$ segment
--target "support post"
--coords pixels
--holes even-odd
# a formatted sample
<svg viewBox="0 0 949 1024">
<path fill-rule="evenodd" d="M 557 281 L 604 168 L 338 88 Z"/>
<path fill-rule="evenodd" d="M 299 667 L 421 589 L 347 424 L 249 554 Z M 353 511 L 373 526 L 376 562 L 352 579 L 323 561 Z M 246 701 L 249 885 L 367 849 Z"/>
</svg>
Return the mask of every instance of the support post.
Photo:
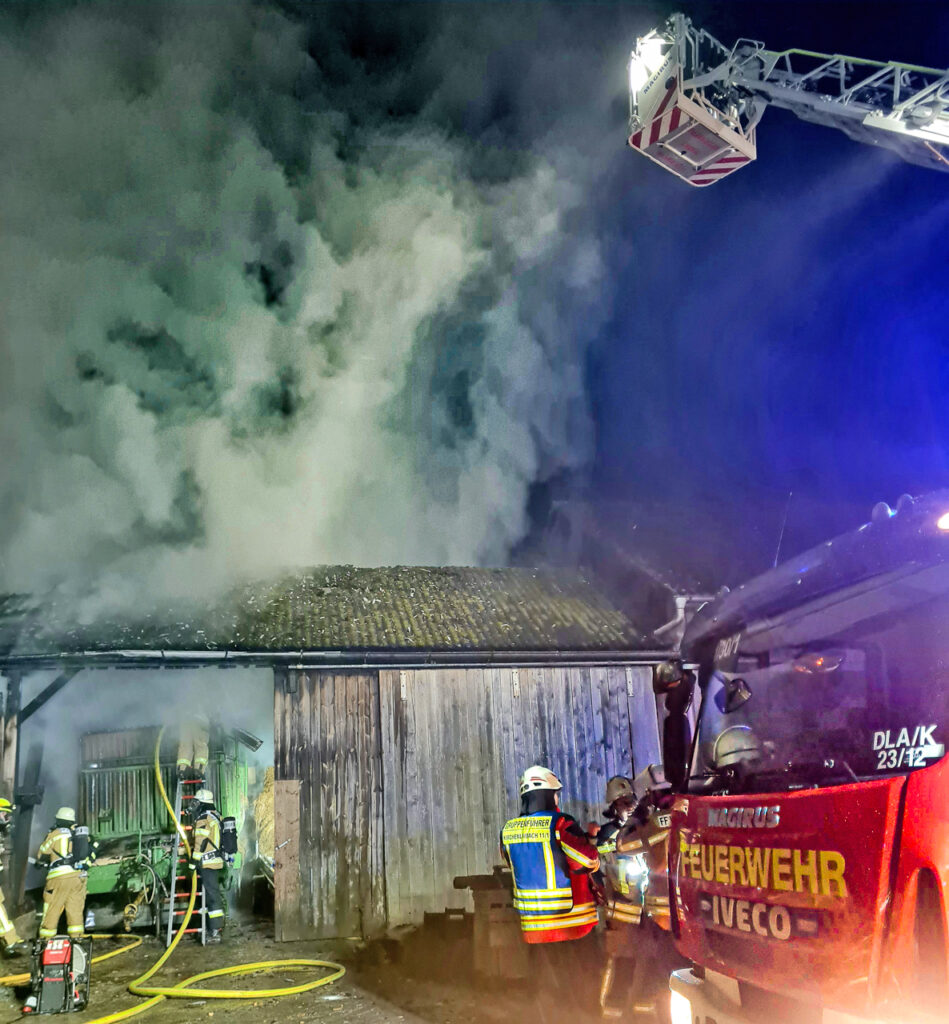
<svg viewBox="0 0 949 1024">
<path fill-rule="evenodd" d="M 1 725 L 2 731 L 2 755 L 0 755 L 0 794 L 15 803 L 15 793 L 17 761 L 18 717 L 20 704 L 21 682 L 20 674 L 16 672 L 8 672 Z M 12 844 L 8 844 L 4 856 L 7 862 L 4 866 L 6 884 L 4 888 L 8 907 L 14 908 L 16 902 L 13 898 L 16 894 L 14 874 L 12 867 L 14 862 Z M 15 815 L 12 827 L 15 837 L 18 821 Z"/>
<path fill-rule="evenodd" d="M 33 812 L 34 807 L 41 803 L 43 795 L 43 787 L 40 783 L 40 777 L 43 753 L 43 742 L 42 738 L 31 744 L 23 775 L 23 781 L 16 793 L 17 818 L 13 841 L 13 850 L 11 868 L 11 894 L 14 898 L 14 905 L 19 906 L 24 896 Z"/>
</svg>

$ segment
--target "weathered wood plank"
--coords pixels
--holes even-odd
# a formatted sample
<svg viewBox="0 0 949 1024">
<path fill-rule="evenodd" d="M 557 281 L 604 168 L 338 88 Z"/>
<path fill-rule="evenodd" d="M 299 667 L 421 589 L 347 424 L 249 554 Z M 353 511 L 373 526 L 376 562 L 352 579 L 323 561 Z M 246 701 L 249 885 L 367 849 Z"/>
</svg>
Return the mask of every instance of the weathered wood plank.
<svg viewBox="0 0 949 1024">
<path fill-rule="evenodd" d="M 561 780 L 564 788 L 561 798 L 562 802 L 571 799 L 578 789 L 578 765 L 573 753 L 575 745 L 572 708 L 569 698 L 569 671 L 561 666 L 553 666 L 544 669 L 544 679 L 548 692 L 551 710 L 551 725 L 552 729 L 551 742 L 550 767 Z"/>
<path fill-rule="evenodd" d="M 608 710 L 603 707 L 603 697 L 599 684 L 599 670 L 594 667 L 584 670 L 589 689 L 589 716 L 591 728 L 589 768 L 592 775 L 599 779 L 608 778 L 606 759 L 606 740 L 610 729 L 609 722 L 604 720 L 608 717 Z"/>
<path fill-rule="evenodd" d="M 503 760 L 502 774 L 506 799 L 503 811 L 503 821 L 518 813 L 519 804 L 518 785 L 519 774 L 527 765 L 520 766 L 521 758 L 517 749 L 515 719 L 517 711 L 512 692 L 511 673 L 509 669 L 499 667 L 491 670 L 493 674 L 492 685 L 501 729 Z"/>
<path fill-rule="evenodd" d="M 613 732 L 613 753 L 614 757 L 612 773 L 633 778 L 633 767 L 628 703 L 627 698 L 625 668 L 621 666 L 611 666 L 606 669 L 611 711 L 614 716 L 615 726 Z"/>
<path fill-rule="evenodd" d="M 364 923 L 364 932 L 367 937 L 373 937 L 384 932 L 387 926 L 386 909 L 386 891 L 387 877 L 385 859 L 385 832 L 387 825 L 384 810 L 385 806 L 382 761 L 380 674 L 376 672 L 370 674 L 370 684 L 367 690 L 367 703 L 369 746 L 371 798 L 368 809 L 370 858 L 369 863 L 369 877 L 370 883 L 369 898 Z"/>
<path fill-rule="evenodd" d="M 479 757 L 483 770 L 481 774 L 481 817 L 474 824 L 480 828 L 480 835 L 475 835 L 473 849 L 475 853 L 472 862 L 485 864 L 487 871 L 498 860 L 495 850 L 497 833 L 504 821 L 501 816 L 504 803 L 503 788 L 503 762 L 498 749 L 496 715 L 492 691 L 490 669 L 469 669 L 467 674 L 468 686 L 479 693 L 478 701 L 469 703 L 469 726 L 477 732 Z"/>
<path fill-rule="evenodd" d="M 661 762 L 660 747 L 660 736 L 655 698 L 652 692 L 652 670 L 647 666 L 631 666 L 633 694 L 628 697 L 634 769 L 637 774 L 649 764 Z"/>
<path fill-rule="evenodd" d="M 282 779 L 274 782 L 275 847 L 274 888 L 275 896 L 275 928 L 277 941 L 293 941 L 304 937 L 308 933 L 301 914 L 300 843 L 300 805 L 301 781 Z"/>
<path fill-rule="evenodd" d="M 462 674 L 462 685 L 465 698 L 463 705 L 465 734 L 467 740 L 462 782 L 468 795 L 469 803 L 467 811 L 462 818 L 463 840 L 467 857 L 466 874 L 488 873 L 497 859 L 491 856 L 491 840 L 500 823 L 495 822 L 493 813 L 488 815 L 488 807 L 497 801 L 493 791 L 496 786 L 496 768 L 492 759 L 486 759 L 482 752 L 482 723 L 489 717 L 488 692 L 484 684 L 483 671 L 479 668 L 468 668 Z M 469 910 L 473 910 L 473 903 L 469 890 L 460 892 L 464 899 L 464 906 Z"/>
<path fill-rule="evenodd" d="M 481 779 L 484 769 L 479 763 L 477 733 L 474 733 L 474 743 L 468 723 L 468 707 L 473 697 L 477 699 L 477 691 L 473 694 L 468 691 L 466 669 L 451 670 L 451 703 L 449 720 L 453 746 L 452 757 L 454 800 L 454 811 L 450 828 L 451 838 L 449 872 L 444 881 L 446 888 L 446 907 L 463 908 L 467 900 L 467 892 L 454 889 L 452 883 L 454 876 L 471 873 L 473 833 L 471 826 L 472 820 L 480 817 L 481 797 Z"/>
<path fill-rule="evenodd" d="M 315 680 L 318 686 L 319 720 L 319 748 L 318 759 L 314 766 L 319 788 L 320 816 L 318 820 L 318 836 L 329 834 L 333 825 L 333 801 L 332 794 L 335 772 L 335 711 L 333 705 L 334 676 L 329 673 L 318 673 Z M 319 879 L 315 895 L 315 924 L 318 937 L 326 937 L 327 921 L 330 914 L 330 894 L 335 887 L 336 866 L 331 853 L 321 842 L 314 852 L 315 860 L 314 867 Z"/>
<path fill-rule="evenodd" d="M 380 693 L 382 728 L 382 770 L 384 774 L 383 796 L 386 815 L 385 838 L 385 860 L 387 876 L 386 897 L 386 912 L 388 925 L 407 923 L 411 918 L 411 883 L 410 876 L 411 848 L 408 827 L 408 740 L 409 724 L 407 715 L 408 702 L 401 699 L 400 671 L 396 670 L 380 671 Z"/>
</svg>

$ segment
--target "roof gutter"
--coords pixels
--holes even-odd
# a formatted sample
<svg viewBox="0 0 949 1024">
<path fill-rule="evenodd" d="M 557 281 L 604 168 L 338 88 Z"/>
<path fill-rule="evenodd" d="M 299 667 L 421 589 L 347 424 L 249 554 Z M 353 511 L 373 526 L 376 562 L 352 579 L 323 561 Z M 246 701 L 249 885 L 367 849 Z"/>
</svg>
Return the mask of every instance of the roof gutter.
<svg viewBox="0 0 949 1024">
<path fill-rule="evenodd" d="M 461 651 L 376 649 L 372 650 L 303 650 L 292 652 L 251 651 L 133 650 L 66 652 L 56 654 L 0 657 L 0 670 L 35 671 L 52 667 L 113 668 L 259 667 L 298 669 L 315 668 L 362 668 L 373 667 L 428 668 L 465 666 L 504 665 L 524 667 L 563 665 L 651 664 L 669 657 L 669 649 L 643 650 L 526 651 L 482 650 Z"/>
</svg>

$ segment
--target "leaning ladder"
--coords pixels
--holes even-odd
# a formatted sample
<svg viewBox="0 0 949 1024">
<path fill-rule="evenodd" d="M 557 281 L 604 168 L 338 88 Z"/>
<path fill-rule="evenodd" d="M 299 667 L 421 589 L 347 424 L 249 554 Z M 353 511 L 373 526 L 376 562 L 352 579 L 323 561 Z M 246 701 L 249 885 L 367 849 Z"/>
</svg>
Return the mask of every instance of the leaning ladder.
<svg viewBox="0 0 949 1024">
<path fill-rule="evenodd" d="M 170 945 L 176 930 L 176 919 L 185 914 L 190 896 L 190 884 L 185 884 L 184 888 L 179 888 L 180 883 L 190 883 L 190 873 L 184 866 L 187 862 L 183 855 L 184 848 L 180 833 L 175 830 L 171 860 L 169 893 L 166 905 L 166 946 Z M 204 785 L 203 780 L 195 779 L 179 779 L 176 788 L 174 811 L 176 819 L 185 831 L 190 831 L 192 826 L 182 821 L 183 807 L 187 801 L 194 799 L 194 787 Z M 185 930 L 185 934 L 199 934 L 202 946 L 206 943 L 206 921 L 205 892 L 199 876 L 196 901 L 192 916 L 192 922 L 196 916 L 200 923 L 199 927 L 190 927 Z M 190 791 L 185 794 L 184 787 L 190 787 Z"/>
</svg>

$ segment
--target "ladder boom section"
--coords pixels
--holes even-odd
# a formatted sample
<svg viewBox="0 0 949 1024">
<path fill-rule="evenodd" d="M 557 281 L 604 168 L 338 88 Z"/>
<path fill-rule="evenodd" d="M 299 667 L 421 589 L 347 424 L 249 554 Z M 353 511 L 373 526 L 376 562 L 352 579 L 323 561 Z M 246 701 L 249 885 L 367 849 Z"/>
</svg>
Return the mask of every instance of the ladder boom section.
<svg viewBox="0 0 949 1024">
<path fill-rule="evenodd" d="M 949 172 L 949 72 L 895 62 L 880 62 L 800 50 L 773 52 L 752 47 L 736 53 L 731 66 L 721 69 L 737 86 L 759 93 L 772 105 L 790 110 L 802 119 L 840 129 L 855 140 L 892 149 L 909 162 Z"/>
</svg>

